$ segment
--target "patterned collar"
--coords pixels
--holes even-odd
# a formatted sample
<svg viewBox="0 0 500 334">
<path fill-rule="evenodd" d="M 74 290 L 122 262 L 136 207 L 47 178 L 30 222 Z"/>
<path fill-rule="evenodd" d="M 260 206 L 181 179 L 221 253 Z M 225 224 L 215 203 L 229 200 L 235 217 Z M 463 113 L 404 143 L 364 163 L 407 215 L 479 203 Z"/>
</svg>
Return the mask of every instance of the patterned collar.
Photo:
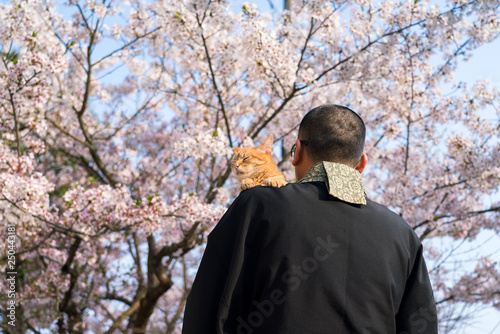
<svg viewBox="0 0 500 334">
<path fill-rule="evenodd" d="M 343 164 L 324 161 L 315 164 L 302 179 L 298 181 L 299 183 L 321 181 L 325 182 L 330 195 L 349 203 L 360 204 L 366 205 L 366 195 L 360 173 L 355 169 Z"/>
</svg>

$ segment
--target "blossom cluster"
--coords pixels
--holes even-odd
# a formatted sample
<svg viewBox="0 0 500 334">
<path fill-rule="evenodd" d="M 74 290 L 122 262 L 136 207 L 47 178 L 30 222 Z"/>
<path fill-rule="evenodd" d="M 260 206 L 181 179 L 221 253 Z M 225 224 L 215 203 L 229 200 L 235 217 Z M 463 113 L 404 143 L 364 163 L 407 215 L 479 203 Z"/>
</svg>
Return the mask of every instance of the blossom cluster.
<svg viewBox="0 0 500 334">
<path fill-rule="evenodd" d="M 33 160 L 26 156 L 19 157 L 11 150 L 2 143 L 0 143 L 0 193 L 1 197 L 0 201 L 2 208 L 3 216 L 10 216 L 9 213 L 13 211 L 27 218 L 31 215 L 38 215 L 42 217 L 46 217 L 50 215 L 48 210 L 50 205 L 48 193 L 54 189 L 53 184 L 39 172 L 34 171 L 34 164 Z M 29 218 L 28 221 L 33 221 Z"/>
<path fill-rule="evenodd" d="M 189 157 L 196 159 L 206 158 L 208 156 L 221 156 L 230 157 L 233 153 L 228 144 L 227 137 L 222 130 L 206 131 L 195 134 L 193 136 L 189 135 L 184 138 L 180 139 L 173 144 L 173 154 L 179 159 L 185 159 Z"/>
</svg>

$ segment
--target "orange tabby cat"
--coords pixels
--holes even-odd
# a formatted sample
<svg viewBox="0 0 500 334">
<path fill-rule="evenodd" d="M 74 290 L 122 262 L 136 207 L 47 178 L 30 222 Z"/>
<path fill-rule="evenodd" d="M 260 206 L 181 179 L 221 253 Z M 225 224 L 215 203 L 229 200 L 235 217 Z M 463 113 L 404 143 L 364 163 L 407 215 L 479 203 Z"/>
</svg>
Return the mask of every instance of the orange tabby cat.
<svg viewBox="0 0 500 334">
<path fill-rule="evenodd" d="M 235 154 L 231 161 L 231 166 L 240 184 L 240 189 L 243 190 L 259 185 L 279 187 L 286 185 L 287 183 L 284 177 L 273 160 L 271 155 L 273 140 L 273 136 L 271 133 L 261 146 L 246 148 L 234 147 Z"/>
</svg>

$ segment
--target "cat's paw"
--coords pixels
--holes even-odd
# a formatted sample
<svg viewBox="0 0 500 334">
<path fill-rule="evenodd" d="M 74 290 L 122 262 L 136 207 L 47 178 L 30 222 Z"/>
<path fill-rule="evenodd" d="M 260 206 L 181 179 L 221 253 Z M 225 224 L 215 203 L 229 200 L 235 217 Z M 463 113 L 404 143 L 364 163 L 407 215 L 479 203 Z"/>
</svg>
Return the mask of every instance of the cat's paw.
<svg viewBox="0 0 500 334">
<path fill-rule="evenodd" d="M 286 180 L 282 177 L 269 177 L 271 178 L 267 178 L 264 182 L 266 186 L 275 187 L 281 187 L 286 185 L 287 184 Z"/>
<path fill-rule="evenodd" d="M 241 181 L 240 186 L 240 190 L 242 191 L 253 187 L 257 185 L 253 180 L 249 179 L 245 179 Z"/>
</svg>

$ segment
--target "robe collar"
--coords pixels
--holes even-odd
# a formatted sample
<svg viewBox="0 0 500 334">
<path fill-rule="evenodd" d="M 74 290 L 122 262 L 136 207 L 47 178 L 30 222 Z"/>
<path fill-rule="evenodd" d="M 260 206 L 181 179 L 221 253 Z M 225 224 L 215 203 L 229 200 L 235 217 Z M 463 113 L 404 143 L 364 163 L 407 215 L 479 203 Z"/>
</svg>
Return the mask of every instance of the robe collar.
<svg viewBox="0 0 500 334">
<path fill-rule="evenodd" d="M 366 195 L 363 183 L 361 178 L 361 174 L 355 169 L 346 165 L 338 163 L 323 161 L 315 164 L 302 179 L 298 181 L 299 183 L 320 181 L 326 184 L 329 194 L 341 200 L 349 203 L 366 205 Z"/>
</svg>

